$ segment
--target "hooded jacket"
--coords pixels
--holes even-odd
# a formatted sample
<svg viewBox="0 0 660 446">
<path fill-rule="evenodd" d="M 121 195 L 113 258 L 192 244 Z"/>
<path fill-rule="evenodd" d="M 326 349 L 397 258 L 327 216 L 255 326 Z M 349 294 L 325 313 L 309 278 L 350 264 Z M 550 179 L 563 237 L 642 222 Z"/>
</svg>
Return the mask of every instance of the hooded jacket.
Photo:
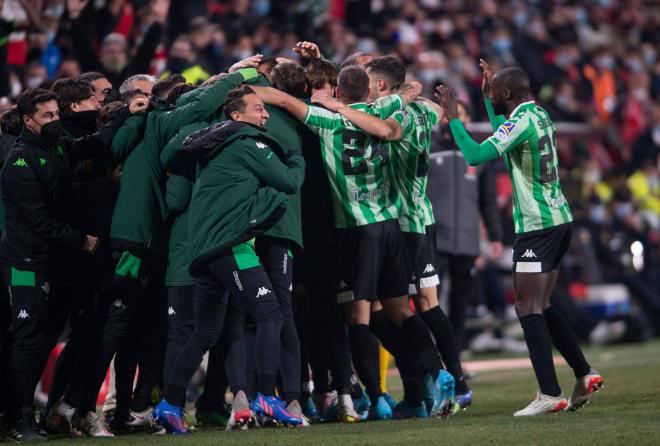
<svg viewBox="0 0 660 446">
<path fill-rule="evenodd" d="M 168 213 L 164 195 L 166 178 L 160 159 L 160 153 L 170 140 L 183 126 L 205 120 L 217 110 L 223 103 L 227 93 L 246 79 L 256 75 L 256 70 L 240 70 L 235 73 L 228 75 L 209 87 L 194 90 L 181 96 L 175 109 L 159 101 L 152 101 L 152 109 L 147 116 L 142 139 L 133 149 L 130 144 L 139 136 L 141 127 L 138 120 L 127 122 L 131 131 L 121 134 L 122 146 L 113 144 L 113 150 L 119 161 L 125 157 L 118 198 L 113 213 L 110 234 L 114 248 L 127 249 L 140 253 L 150 249 L 164 255 L 166 239 L 163 235 L 164 223 Z"/>
<path fill-rule="evenodd" d="M 198 164 L 198 176 L 194 186 L 190 205 L 189 228 L 190 233 L 191 273 L 198 272 L 206 263 L 235 246 L 251 239 L 272 227 L 284 214 L 289 199 L 287 195 L 295 194 L 304 180 L 305 163 L 300 153 L 290 152 L 286 157 L 286 166 L 273 151 L 282 151 L 278 144 L 262 129 L 243 122 L 225 121 L 193 134 L 184 140 L 182 150 L 195 158 Z"/>
</svg>

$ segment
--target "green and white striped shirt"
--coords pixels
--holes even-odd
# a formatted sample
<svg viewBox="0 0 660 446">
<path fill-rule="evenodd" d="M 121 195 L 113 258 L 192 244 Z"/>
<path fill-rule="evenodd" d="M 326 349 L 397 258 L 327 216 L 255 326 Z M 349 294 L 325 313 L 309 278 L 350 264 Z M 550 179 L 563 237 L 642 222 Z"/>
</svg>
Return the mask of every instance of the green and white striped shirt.
<svg viewBox="0 0 660 446">
<path fill-rule="evenodd" d="M 309 106 L 304 122 L 310 129 L 320 137 L 323 159 L 332 192 L 335 227 L 340 228 L 356 227 L 392 219 L 398 218 L 396 191 L 387 165 L 390 158 L 390 145 L 366 133 L 339 114 L 317 106 Z M 402 99 L 397 95 L 392 95 L 377 104 L 356 103 L 349 106 L 384 119 L 402 108 Z"/>
<path fill-rule="evenodd" d="M 523 233 L 552 227 L 571 222 L 573 218 L 569 205 L 562 192 L 558 175 L 558 165 L 556 149 L 557 140 L 555 127 L 547 112 L 531 100 L 521 104 L 512 111 L 509 119 L 501 123 L 493 135 L 486 140 L 493 144 L 504 160 L 510 176 L 513 187 L 513 216 L 516 233 Z"/>
<path fill-rule="evenodd" d="M 404 110 L 393 114 L 391 118 L 397 121 L 402 127 L 402 138 L 398 141 L 391 141 L 393 161 L 390 165 L 399 195 L 400 211 L 399 223 L 403 232 L 410 232 L 424 234 L 427 226 L 435 223 L 431 203 L 426 194 L 429 166 L 429 157 L 432 129 L 440 119 L 434 108 L 422 101 L 415 101 L 407 105 Z"/>
</svg>

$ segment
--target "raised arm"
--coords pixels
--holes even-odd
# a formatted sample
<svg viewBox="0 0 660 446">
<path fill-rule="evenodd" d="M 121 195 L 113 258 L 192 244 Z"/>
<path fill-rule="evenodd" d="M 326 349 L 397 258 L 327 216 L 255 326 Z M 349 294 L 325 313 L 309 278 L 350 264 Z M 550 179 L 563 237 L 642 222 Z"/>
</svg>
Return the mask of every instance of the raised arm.
<svg viewBox="0 0 660 446">
<path fill-rule="evenodd" d="M 312 102 L 323 106 L 329 110 L 340 114 L 357 126 L 366 132 L 380 139 L 388 141 L 401 139 L 402 133 L 401 125 L 395 120 L 390 118 L 384 119 L 374 116 L 341 103 L 323 93 L 316 93 L 312 98 Z M 402 102 L 397 96 L 398 102 L 394 101 L 397 105 L 386 115 L 389 116 L 392 112 L 401 108 Z"/>
<path fill-rule="evenodd" d="M 282 108 L 288 112 L 297 119 L 302 122 L 304 122 L 308 111 L 308 105 L 292 96 L 274 88 L 270 87 L 251 86 L 264 103 Z"/>
<path fill-rule="evenodd" d="M 482 91 L 489 120 L 494 132 L 506 120 L 504 116 L 495 114 L 491 101 L 492 95 L 492 80 L 493 74 L 488 64 L 484 59 L 480 59 L 479 64 L 483 72 Z"/>
</svg>

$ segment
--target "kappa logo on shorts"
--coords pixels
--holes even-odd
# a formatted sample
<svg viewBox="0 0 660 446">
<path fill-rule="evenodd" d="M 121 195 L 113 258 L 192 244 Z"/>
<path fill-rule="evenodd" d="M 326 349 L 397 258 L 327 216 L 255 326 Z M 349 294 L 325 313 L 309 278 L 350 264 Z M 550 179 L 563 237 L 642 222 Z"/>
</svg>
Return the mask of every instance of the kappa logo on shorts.
<svg viewBox="0 0 660 446">
<path fill-rule="evenodd" d="M 176 315 L 176 311 L 174 310 L 173 306 L 169 306 L 168 311 L 168 315 L 173 316 L 171 315 Z"/>
<path fill-rule="evenodd" d="M 122 300 L 121 299 L 117 299 L 113 302 L 112 306 L 117 308 L 126 309 L 126 307 Z"/>
<path fill-rule="evenodd" d="M 521 258 L 537 258 L 536 254 L 531 249 L 527 249 L 523 255 L 522 254 Z"/>
<path fill-rule="evenodd" d="M 432 264 L 427 264 L 423 272 L 424 273 L 431 273 L 435 271 L 435 270 Z"/>
<path fill-rule="evenodd" d="M 45 294 L 49 294 L 50 288 L 49 283 L 47 282 L 45 282 L 41 287 Z"/>
<path fill-rule="evenodd" d="M 17 317 L 19 319 L 26 319 L 30 317 L 26 310 L 25 309 L 21 309 Z"/>
<path fill-rule="evenodd" d="M 235 282 L 237 286 L 240 291 L 243 291 L 243 287 L 240 280 L 239 275 L 237 271 L 233 271 L 233 274 Z"/>
<path fill-rule="evenodd" d="M 264 287 L 260 287 L 259 289 L 256 297 L 258 298 L 266 295 L 272 292 L 268 289 Z"/>
</svg>

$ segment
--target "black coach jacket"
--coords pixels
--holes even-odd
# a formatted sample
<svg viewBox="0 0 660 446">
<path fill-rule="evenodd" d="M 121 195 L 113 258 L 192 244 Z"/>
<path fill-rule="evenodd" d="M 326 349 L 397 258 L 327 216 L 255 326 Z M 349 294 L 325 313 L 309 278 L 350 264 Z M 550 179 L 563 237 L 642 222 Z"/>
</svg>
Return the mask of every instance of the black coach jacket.
<svg viewBox="0 0 660 446">
<path fill-rule="evenodd" d="M 128 108 L 122 108 L 116 114 L 112 122 L 93 134 L 78 138 L 63 137 L 54 145 L 24 127 L 7 159 L 1 173 L 0 184 L 5 211 L 5 226 L 0 245 L 0 263 L 23 270 L 44 271 L 51 269 L 55 260 L 53 254 L 58 249 L 82 249 L 85 235 L 71 226 L 75 218 L 75 209 L 71 179 L 71 168 L 83 160 L 106 156 L 114 135 L 128 115 Z"/>
</svg>

